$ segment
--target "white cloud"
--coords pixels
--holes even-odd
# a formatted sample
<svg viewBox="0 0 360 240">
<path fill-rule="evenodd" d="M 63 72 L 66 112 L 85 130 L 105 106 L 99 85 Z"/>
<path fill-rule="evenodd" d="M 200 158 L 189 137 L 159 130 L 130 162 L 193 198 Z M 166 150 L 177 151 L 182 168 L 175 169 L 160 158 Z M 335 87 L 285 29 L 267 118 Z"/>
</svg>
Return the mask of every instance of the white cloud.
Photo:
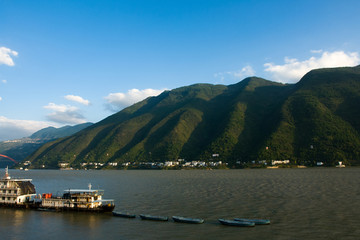
<svg viewBox="0 0 360 240">
<path fill-rule="evenodd" d="M 7 82 L 8 81 L 4 79 L 3 81 L 2 79 L 2 83 L 6 84 Z"/>
<path fill-rule="evenodd" d="M 51 124 L 48 122 L 39 121 L 25 120 L 19 120 L 9 119 L 3 116 L 0 116 L 0 141 L 2 141 L 16 139 L 29 136 L 35 132 L 39 130 L 50 126 L 55 124 Z"/>
<path fill-rule="evenodd" d="M 234 77 L 242 79 L 246 77 L 252 76 L 255 75 L 255 72 L 251 66 L 246 66 L 241 69 L 241 70 L 233 72 Z"/>
<path fill-rule="evenodd" d="M 308 60 L 300 61 L 296 59 L 285 58 L 285 65 L 276 65 L 272 63 L 268 63 L 264 64 L 266 71 L 272 74 L 272 79 L 281 82 L 294 83 L 298 81 L 308 72 L 313 69 L 322 68 L 334 67 L 353 66 L 360 64 L 360 60 L 359 55 L 357 52 L 346 53 L 342 51 L 328 52 L 326 51 L 322 53 L 320 57 L 310 57 Z M 320 51 L 316 53 L 321 53 Z"/>
<path fill-rule="evenodd" d="M 2 97 L 0 97 L 0 101 L 2 101 Z"/>
<path fill-rule="evenodd" d="M 312 50 L 309 52 L 314 53 L 322 53 L 324 51 L 321 49 L 317 50 Z"/>
<path fill-rule="evenodd" d="M 14 66 L 15 65 L 13 60 L 12 57 L 13 56 L 18 56 L 18 52 L 17 52 L 5 47 L 0 47 L 0 65 L 3 64 L 10 66 Z"/>
<path fill-rule="evenodd" d="M 223 81 L 228 78 L 235 80 L 241 80 L 247 77 L 256 75 L 254 69 L 250 66 L 248 65 L 239 70 L 235 71 L 222 72 L 214 74 L 215 79 L 216 78 L 220 78 L 221 82 L 225 82 Z"/>
<path fill-rule="evenodd" d="M 43 107 L 46 109 L 52 110 L 53 112 L 47 115 L 48 120 L 59 123 L 64 124 L 78 124 L 86 122 L 84 117 L 80 112 L 80 110 L 76 107 L 68 105 L 58 105 L 53 103 L 49 103 L 48 105 Z"/>
<path fill-rule="evenodd" d="M 73 101 L 84 105 L 88 105 L 86 106 L 90 105 L 90 101 L 82 98 L 83 97 L 72 95 L 66 95 L 64 98 L 70 101 Z"/>
<path fill-rule="evenodd" d="M 142 90 L 136 89 L 132 89 L 125 93 L 111 93 L 107 96 L 104 98 L 106 99 L 108 108 L 113 111 L 118 111 L 125 107 L 129 106 L 146 98 L 152 96 L 156 96 L 163 92 L 165 89 L 160 90 L 152 89 L 146 89 Z"/>
</svg>

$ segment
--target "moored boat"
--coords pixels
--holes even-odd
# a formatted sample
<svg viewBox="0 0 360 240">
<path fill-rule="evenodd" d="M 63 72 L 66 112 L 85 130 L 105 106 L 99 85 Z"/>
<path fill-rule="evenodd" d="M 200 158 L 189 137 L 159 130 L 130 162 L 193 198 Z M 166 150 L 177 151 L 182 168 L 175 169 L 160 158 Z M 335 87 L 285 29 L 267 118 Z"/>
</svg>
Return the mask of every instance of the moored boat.
<svg viewBox="0 0 360 240">
<path fill-rule="evenodd" d="M 37 195 L 35 190 L 35 186 L 31 183 L 32 179 L 11 178 L 8 172 L 8 168 L 6 168 L 5 177 L 0 179 L 0 206 L 16 208 L 32 208 L 37 209 L 40 211 L 76 211 L 99 212 L 110 212 L 115 208 L 114 199 L 103 199 L 104 190 L 95 190 L 91 189 L 91 184 L 89 184 L 89 189 L 73 189 L 65 190 L 63 195 L 60 197 L 54 196 L 50 193 L 46 193 Z"/>
<path fill-rule="evenodd" d="M 235 218 L 234 221 L 245 222 L 252 222 L 256 224 L 254 225 L 266 225 L 270 224 L 270 220 L 266 219 L 253 219 L 239 218 Z"/>
<path fill-rule="evenodd" d="M 178 216 L 172 216 L 172 218 L 175 222 L 186 223 L 199 224 L 204 223 L 204 219 L 194 218 L 189 218 Z"/>
<path fill-rule="evenodd" d="M 112 212 L 115 207 L 114 200 L 112 199 L 102 199 L 104 192 L 103 190 L 91 189 L 91 184 L 89 184 L 89 189 L 73 189 L 65 190 L 63 196 L 59 197 L 52 196 L 52 194 L 43 194 L 43 196 L 40 207 L 46 209 L 53 209 L 57 211 L 75 211 L 98 212 Z"/>
<path fill-rule="evenodd" d="M 142 220 L 146 220 L 161 221 L 168 221 L 168 217 L 166 216 L 157 216 L 151 215 L 141 214 L 139 215 Z"/>
<path fill-rule="evenodd" d="M 218 219 L 219 222 L 224 225 L 230 226 L 247 227 L 254 227 L 255 225 L 255 223 L 251 222 L 245 222 L 230 220 L 222 219 Z"/>
<path fill-rule="evenodd" d="M 0 206 L 8 207 L 21 208 L 38 208 L 39 202 L 35 200 L 37 196 L 36 193 L 35 186 L 31 183 L 32 179 L 11 178 L 8 171 L 8 168 L 6 168 L 4 177 L 0 179 Z"/>
<path fill-rule="evenodd" d="M 136 218 L 136 215 L 134 214 L 132 214 L 124 212 L 116 212 L 114 211 L 112 212 L 113 216 L 127 218 Z"/>
</svg>

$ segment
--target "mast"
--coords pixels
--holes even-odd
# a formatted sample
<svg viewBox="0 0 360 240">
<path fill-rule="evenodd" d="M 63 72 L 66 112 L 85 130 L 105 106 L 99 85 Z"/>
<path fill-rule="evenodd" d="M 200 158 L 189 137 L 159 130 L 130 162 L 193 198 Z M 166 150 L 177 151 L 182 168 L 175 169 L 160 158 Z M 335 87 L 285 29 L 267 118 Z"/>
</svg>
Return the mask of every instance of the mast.
<svg viewBox="0 0 360 240">
<path fill-rule="evenodd" d="M 8 169 L 8 165 L 5 170 L 5 179 L 11 179 L 10 175 L 9 177 Z"/>
</svg>

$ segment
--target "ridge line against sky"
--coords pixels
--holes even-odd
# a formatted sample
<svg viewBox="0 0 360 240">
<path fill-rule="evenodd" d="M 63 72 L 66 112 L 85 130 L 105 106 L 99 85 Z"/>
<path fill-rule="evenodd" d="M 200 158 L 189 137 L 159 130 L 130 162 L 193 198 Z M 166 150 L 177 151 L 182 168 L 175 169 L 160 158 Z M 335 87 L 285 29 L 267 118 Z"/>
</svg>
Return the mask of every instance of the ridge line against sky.
<svg viewBox="0 0 360 240">
<path fill-rule="evenodd" d="M 304 74 L 313 69 L 326 67 L 355 66 L 360 64 L 359 32 L 360 18 L 357 12 L 360 7 L 359 1 L 302 1 L 295 4 L 287 1 L 167 1 L 75 1 L 37 1 L 30 3 L 26 1 L 0 1 L 0 141 L 28 136 L 42 128 L 100 121 L 107 116 L 147 97 L 159 95 L 162 91 L 196 83 L 233 84 L 249 76 L 256 76 L 283 83 L 296 83 Z"/>
</svg>

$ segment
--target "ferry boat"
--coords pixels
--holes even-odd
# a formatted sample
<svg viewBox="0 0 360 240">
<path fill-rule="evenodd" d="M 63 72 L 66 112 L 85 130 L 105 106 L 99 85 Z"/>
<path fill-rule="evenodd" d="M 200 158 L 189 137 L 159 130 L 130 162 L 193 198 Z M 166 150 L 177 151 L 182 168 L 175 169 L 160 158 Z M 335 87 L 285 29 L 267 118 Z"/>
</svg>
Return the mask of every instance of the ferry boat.
<svg viewBox="0 0 360 240">
<path fill-rule="evenodd" d="M 112 212 L 115 207 L 114 200 L 112 199 L 102 199 L 103 193 L 104 195 L 104 190 L 99 190 L 91 189 L 91 184 L 89 184 L 89 189 L 72 189 L 64 190 L 64 194 L 60 197 L 56 197 L 51 194 L 43 194 L 42 197 L 41 206 L 40 204 L 41 209 L 44 209 L 60 211 L 77 211 L 100 212 Z"/>
<path fill-rule="evenodd" d="M 39 203 L 35 201 L 36 193 L 35 186 L 31 183 L 32 179 L 11 178 L 8 171 L 8 166 L 5 171 L 5 176 L 0 179 L 0 206 L 13 207 L 28 208 L 32 208 L 37 207 Z"/>
</svg>

